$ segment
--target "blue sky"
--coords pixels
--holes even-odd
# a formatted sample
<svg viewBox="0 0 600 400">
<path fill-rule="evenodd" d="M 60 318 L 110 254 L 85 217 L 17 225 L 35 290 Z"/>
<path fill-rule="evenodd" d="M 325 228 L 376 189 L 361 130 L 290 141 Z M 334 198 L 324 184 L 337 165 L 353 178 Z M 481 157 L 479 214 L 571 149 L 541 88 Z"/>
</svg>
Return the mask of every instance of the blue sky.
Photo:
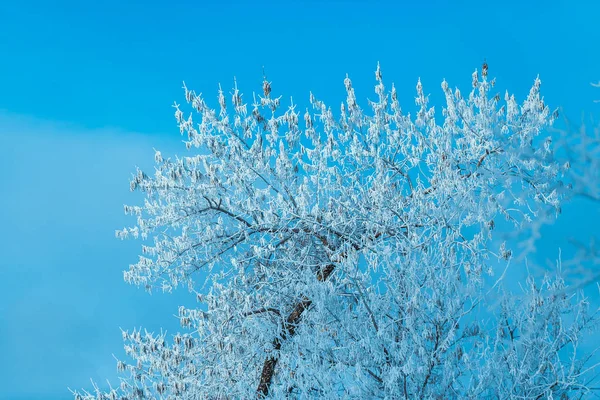
<svg viewBox="0 0 600 400">
<path fill-rule="evenodd" d="M 157 332 L 161 326 L 173 333 L 178 327 L 174 315 L 179 304 L 189 304 L 187 293 L 149 295 L 123 282 L 122 271 L 138 254 L 139 242 L 114 240 L 114 230 L 132 222 L 122 214 L 122 205 L 140 200 L 128 191 L 128 180 L 136 165 L 151 169 L 154 146 L 169 154 L 185 152 L 173 116 L 172 102 L 183 102 L 182 81 L 212 99 L 220 81 L 227 89 L 235 76 L 247 98 L 260 86 L 263 64 L 276 92 L 305 106 L 309 91 L 334 106 L 344 98 L 343 77 L 349 72 L 362 104 L 373 92 L 375 65 L 381 61 L 385 83 L 395 82 L 404 110 L 414 110 L 414 87 L 419 76 L 434 102 L 442 98 L 439 86 L 443 77 L 467 91 L 472 71 L 486 58 L 497 83 L 522 99 L 538 73 L 547 104 L 564 107 L 566 115 L 579 119 L 580 112 L 597 113 L 600 92 L 588 83 L 600 80 L 599 28 L 600 2 L 591 1 L 337 1 L 257 2 L 227 1 L 127 1 L 82 2 L 21 0 L 0 2 L 0 192 L 0 248 L 0 399 L 70 399 L 67 388 L 90 388 L 89 380 L 118 382 L 113 354 L 123 357 L 120 327 L 127 329 L 142 326 Z M 593 205 L 584 202 L 566 207 L 561 221 L 545 231 L 539 253 L 554 256 L 557 248 L 570 233 L 589 234 L 600 218 Z"/>
</svg>

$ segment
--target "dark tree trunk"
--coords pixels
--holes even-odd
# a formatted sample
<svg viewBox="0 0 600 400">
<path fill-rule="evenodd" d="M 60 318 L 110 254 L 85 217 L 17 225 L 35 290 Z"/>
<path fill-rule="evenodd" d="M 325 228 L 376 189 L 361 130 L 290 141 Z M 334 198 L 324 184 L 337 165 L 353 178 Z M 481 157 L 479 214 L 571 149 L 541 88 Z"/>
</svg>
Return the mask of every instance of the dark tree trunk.
<svg viewBox="0 0 600 400">
<path fill-rule="evenodd" d="M 275 371 L 279 358 L 279 352 L 283 341 L 295 334 L 296 327 L 300 320 L 304 311 L 312 304 L 312 301 L 305 296 L 302 296 L 302 300 L 297 303 L 292 311 L 288 316 L 284 322 L 281 336 L 273 340 L 273 346 L 274 350 L 273 354 L 265 359 L 262 370 L 259 384 L 256 391 L 259 399 L 265 398 L 269 393 L 270 388 Z M 317 279 L 322 282 L 326 281 L 334 271 L 336 267 L 333 263 L 328 264 L 317 273 Z M 326 238 L 321 236 L 319 238 L 324 246 L 331 249 L 330 244 Z M 359 251 L 361 247 L 356 244 L 351 244 L 355 251 Z M 374 239 L 378 238 L 383 234 L 379 232 L 374 235 Z M 347 254 L 343 253 L 340 258 L 344 258 Z"/>
<path fill-rule="evenodd" d="M 296 327 L 299 322 L 304 312 L 313 302 L 303 295 L 302 300 L 297 303 L 291 313 L 289 314 L 284 323 L 281 336 L 273 340 L 273 344 L 274 354 L 265 359 L 262 370 L 259 384 L 257 388 L 257 398 L 263 398 L 268 395 L 271 384 L 279 358 L 278 352 L 281 348 L 282 342 L 295 334 Z M 317 274 L 317 280 L 322 281 L 327 280 L 336 267 L 330 263 Z"/>
</svg>

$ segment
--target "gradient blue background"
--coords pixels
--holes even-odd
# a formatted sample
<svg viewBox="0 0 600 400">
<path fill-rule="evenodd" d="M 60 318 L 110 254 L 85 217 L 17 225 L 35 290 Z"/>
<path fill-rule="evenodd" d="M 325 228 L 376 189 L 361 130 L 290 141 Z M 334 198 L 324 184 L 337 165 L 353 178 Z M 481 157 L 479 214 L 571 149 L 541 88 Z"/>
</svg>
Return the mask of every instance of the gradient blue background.
<svg viewBox="0 0 600 400">
<path fill-rule="evenodd" d="M 471 73 L 486 58 L 500 88 L 514 92 L 521 101 L 539 72 L 547 104 L 564 107 L 564 113 L 577 120 L 583 112 L 597 114 L 600 92 L 588 83 L 600 80 L 600 2 L 596 1 L 336 1 L 259 2 L 205 1 L 164 2 L 154 1 L 0 1 L 0 399 L 70 399 L 69 388 L 91 388 L 90 377 L 102 384 L 107 377 L 117 386 L 116 363 L 111 354 L 124 358 L 119 327 L 126 329 L 142 326 L 151 331 L 179 329 L 174 315 L 179 304 L 190 304 L 190 296 L 184 290 L 171 295 L 149 294 L 122 281 L 122 270 L 137 258 L 140 243 L 114 240 L 114 231 L 133 222 L 122 214 L 122 205 L 135 203 L 140 197 L 128 192 L 128 180 L 136 165 L 151 169 L 154 146 L 169 154 L 185 152 L 173 116 L 172 101 L 183 102 L 182 82 L 213 99 L 219 82 L 228 89 L 235 75 L 248 100 L 253 90 L 260 90 L 263 64 L 275 92 L 306 106 L 309 90 L 335 108 L 345 97 L 343 78 L 349 72 L 363 106 L 372 97 L 376 62 L 381 62 L 385 83 L 395 82 L 404 110 L 414 110 L 414 89 L 418 76 L 435 103 L 442 98 L 439 87 L 442 77 L 468 91 Z M 600 219 L 596 205 L 582 201 L 564 208 L 563 219 L 544 231 L 537 260 L 553 259 L 569 235 L 589 236 Z"/>
</svg>

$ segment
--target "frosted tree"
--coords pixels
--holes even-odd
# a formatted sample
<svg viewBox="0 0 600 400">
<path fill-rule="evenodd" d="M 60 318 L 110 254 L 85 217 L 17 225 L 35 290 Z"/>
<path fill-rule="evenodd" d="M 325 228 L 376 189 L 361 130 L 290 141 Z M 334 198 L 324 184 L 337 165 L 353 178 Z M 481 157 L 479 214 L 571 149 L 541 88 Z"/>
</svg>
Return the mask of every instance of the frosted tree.
<svg viewBox="0 0 600 400">
<path fill-rule="evenodd" d="M 587 199 L 588 204 L 600 205 L 600 126 L 591 118 L 582 118 L 581 123 L 577 125 L 565 117 L 563 127 L 559 129 L 553 128 L 556 138 L 556 142 L 558 151 L 557 156 L 569 167 L 564 180 L 569 186 L 569 191 L 565 193 L 568 199 L 579 198 Z M 600 281 L 600 249 L 598 245 L 598 237 L 592 237 L 585 241 L 573 240 L 573 244 L 578 248 L 576 254 L 562 263 L 565 271 L 564 275 L 578 287 L 586 286 Z M 600 83 L 592 83 L 592 86 L 600 87 Z"/>
<path fill-rule="evenodd" d="M 77 399 L 419 398 L 435 399 L 580 398 L 589 394 L 590 354 L 580 354 L 580 337 L 595 326 L 595 318 L 581 294 L 567 294 L 562 278 L 550 274 L 542 280 L 528 279 L 516 295 L 503 286 L 503 273 L 511 260 L 511 249 L 505 243 L 495 245 L 496 231 L 511 230 L 526 234 L 537 217 L 557 214 L 568 189 L 561 180 L 567 166 L 557 162 L 546 130 L 557 116 L 542 100 L 538 78 L 521 105 L 514 96 L 497 94 L 486 66 L 472 74 L 472 89 L 466 98 L 444 81 L 441 86 L 446 102 L 440 123 L 419 80 L 416 87 L 416 114 L 402 111 L 394 85 L 386 92 L 379 66 L 376 71 L 375 101 L 370 101 L 368 112 L 359 107 L 350 78 L 344 80 L 347 97 L 337 113 L 310 94 L 311 109 L 302 113 L 292 101 L 285 111 L 265 78 L 262 93 L 246 105 L 236 83 L 229 97 L 219 88 L 217 110 L 184 85 L 186 102 L 194 110 L 189 115 L 177 104 L 175 116 L 190 153 L 171 160 L 156 152 L 156 171 L 152 177 L 138 169 L 130 188 L 145 193 L 144 205 L 126 206 L 125 211 L 137 217 L 136 225 L 118 232 L 119 237 L 143 238 L 142 257 L 125 272 L 125 281 L 151 289 L 170 290 L 182 285 L 197 293 L 198 306 L 178 309 L 184 331 L 171 338 L 137 330 L 123 333 L 130 361 L 118 361 L 117 368 L 125 373 L 118 388 L 73 393 Z"/>
</svg>

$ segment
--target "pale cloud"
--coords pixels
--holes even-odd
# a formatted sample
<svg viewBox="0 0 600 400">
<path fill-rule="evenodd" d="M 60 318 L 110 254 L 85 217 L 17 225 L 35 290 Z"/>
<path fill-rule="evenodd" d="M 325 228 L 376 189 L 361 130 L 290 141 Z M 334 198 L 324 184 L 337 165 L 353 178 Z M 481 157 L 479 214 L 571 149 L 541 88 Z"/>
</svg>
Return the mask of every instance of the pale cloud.
<svg viewBox="0 0 600 400">
<path fill-rule="evenodd" d="M 28 116 L 0 112 L 0 241 L 0 352 L 3 360 L 0 364 L 0 375 L 9 383 L 0 385 L 0 398 L 70 399 L 68 388 L 90 388 L 89 379 L 93 378 L 103 384 L 106 377 L 117 385 L 115 362 L 111 354 L 124 357 L 119 326 L 127 330 L 140 325 L 156 331 L 162 326 L 174 331 L 178 324 L 173 314 L 188 296 L 186 292 L 152 296 L 123 282 L 122 271 L 137 258 L 140 243 L 133 241 L 122 242 L 114 238 L 114 231 L 132 222 L 123 212 L 123 204 L 139 201 L 139 195 L 129 193 L 128 179 L 137 165 L 151 172 L 155 147 L 168 152 L 185 151 L 177 129 L 163 135 L 126 132 L 115 128 L 87 129 L 66 123 L 39 120 Z"/>
</svg>

